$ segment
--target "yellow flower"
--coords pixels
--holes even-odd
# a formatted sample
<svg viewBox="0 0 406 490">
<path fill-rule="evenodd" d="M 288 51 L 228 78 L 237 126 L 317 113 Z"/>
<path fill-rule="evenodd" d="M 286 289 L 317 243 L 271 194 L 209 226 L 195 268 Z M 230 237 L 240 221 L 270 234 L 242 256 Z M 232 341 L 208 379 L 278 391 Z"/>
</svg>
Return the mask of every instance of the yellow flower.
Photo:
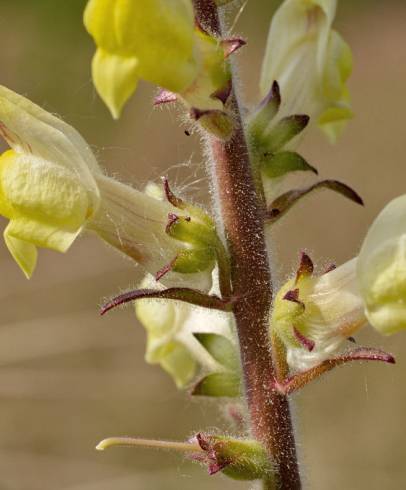
<svg viewBox="0 0 406 490">
<path fill-rule="evenodd" d="M 184 99 L 191 99 L 191 104 L 200 103 L 204 94 L 204 105 L 198 108 L 205 109 L 216 108 L 217 104 L 210 97 L 211 93 L 222 87 L 226 80 L 224 57 L 222 49 L 218 42 L 195 27 L 193 6 L 191 0 L 89 0 L 84 15 L 85 26 L 94 39 L 98 49 L 93 59 L 92 71 L 95 87 L 114 117 L 118 118 L 125 103 L 133 93 L 140 79 L 149 81 L 173 92 L 184 95 Z"/>
<path fill-rule="evenodd" d="M 210 241 L 216 238 L 214 226 L 203 211 L 188 209 L 185 216 L 166 200 L 153 197 L 104 175 L 88 145 L 75 129 L 21 96 L 0 85 L 0 132 L 12 148 L 0 156 L 0 213 L 10 220 L 4 232 L 4 238 L 8 249 L 27 277 L 32 276 L 37 260 L 37 247 L 49 248 L 61 252 L 66 252 L 82 230 L 95 232 L 102 239 L 143 266 L 149 273 L 156 273 L 170 264 L 164 283 L 168 285 L 201 287 L 205 291 L 211 287 L 211 272 L 215 264 L 216 256 L 214 246 Z"/>
<path fill-rule="evenodd" d="M 406 200 L 406 196 L 401 196 L 390 202 L 379 215 L 371 226 L 363 243 L 359 256 L 357 266 L 357 274 L 360 290 L 364 298 L 366 315 L 371 325 L 381 333 L 387 335 L 406 329 Z"/>
<path fill-rule="evenodd" d="M 342 344 L 350 336 L 368 323 L 380 333 L 384 335 L 389 335 L 406 329 L 406 194 L 393 200 L 385 207 L 372 224 L 363 242 L 359 255 L 336 269 L 320 276 L 313 275 L 313 267 L 307 267 L 307 273 L 303 264 L 309 266 L 309 259 L 302 263 L 296 278 L 288 280 L 276 295 L 272 317 L 272 329 L 286 344 L 289 366 L 300 371 L 310 368 L 332 355 Z"/>
<path fill-rule="evenodd" d="M 100 198 L 94 176 L 101 173 L 91 150 L 81 136 L 71 127 L 23 97 L 0 85 L 0 132 L 7 141 L 11 148 L 0 156 L 0 213 L 10 221 L 3 235 L 8 249 L 27 277 L 32 276 L 37 260 L 37 247 L 45 247 L 64 253 L 70 246 L 86 223 L 98 209 Z"/>
<path fill-rule="evenodd" d="M 336 0 L 285 0 L 274 16 L 271 25 L 262 70 L 260 86 L 264 96 L 270 91 L 273 81 L 277 81 L 281 89 L 283 103 L 278 118 L 294 114 L 306 114 L 324 130 L 331 140 L 335 140 L 352 114 L 349 104 L 349 95 L 346 82 L 352 71 L 352 57 L 350 49 L 338 33 L 331 28 L 336 9 Z"/>
</svg>

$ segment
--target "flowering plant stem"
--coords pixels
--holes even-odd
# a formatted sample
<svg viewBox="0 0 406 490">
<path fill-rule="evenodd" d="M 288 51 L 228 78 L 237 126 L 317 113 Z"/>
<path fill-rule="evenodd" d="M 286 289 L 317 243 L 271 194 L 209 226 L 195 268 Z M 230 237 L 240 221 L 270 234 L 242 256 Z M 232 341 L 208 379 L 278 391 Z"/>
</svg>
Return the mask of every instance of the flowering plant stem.
<svg viewBox="0 0 406 490">
<path fill-rule="evenodd" d="M 264 490 L 275 488 L 279 490 L 295 490 L 301 487 L 293 429 L 288 398 L 272 388 L 276 373 L 271 352 L 271 342 L 269 336 L 269 314 L 272 298 L 272 286 L 269 262 L 264 233 L 264 212 L 263 205 L 257 191 L 242 121 L 237 95 L 234 88 L 227 103 L 235 117 L 235 132 L 227 142 L 208 135 L 207 140 L 210 150 L 212 183 L 219 206 L 219 219 L 224 229 L 231 260 L 231 278 L 234 298 L 234 313 L 238 332 L 243 373 L 252 434 L 256 439 L 263 443 L 276 467 L 276 484 L 264 481 Z M 201 24 L 209 28 L 220 37 L 222 33 L 221 22 L 214 0 L 195 0 L 195 5 Z"/>
</svg>

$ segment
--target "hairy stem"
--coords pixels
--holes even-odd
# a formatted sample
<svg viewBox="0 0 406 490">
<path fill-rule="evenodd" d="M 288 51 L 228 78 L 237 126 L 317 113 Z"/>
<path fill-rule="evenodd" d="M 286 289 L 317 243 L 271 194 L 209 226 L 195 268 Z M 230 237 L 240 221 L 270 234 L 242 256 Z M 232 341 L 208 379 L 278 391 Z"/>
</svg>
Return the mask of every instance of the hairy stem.
<svg viewBox="0 0 406 490">
<path fill-rule="evenodd" d="M 301 488 L 294 437 L 288 398 L 272 388 L 276 373 L 273 365 L 268 332 L 269 326 L 269 314 L 272 298 L 272 288 L 269 263 L 264 234 L 264 213 L 261 198 L 257 193 L 237 97 L 234 89 L 227 103 L 230 110 L 234 113 L 236 125 L 235 132 L 229 141 L 225 142 L 207 135 L 212 161 L 211 170 L 213 185 L 220 208 L 220 217 L 226 237 L 231 258 L 231 275 L 234 299 L 234 312 L 238 331 L 247 402 L 250 414 L 251 432 L 256 439 L 262 442 L 268 451 L 276 467 L 277 475 L 276 487 L 280 490 L 296 490 Z M 221 36 L 221 26 L 215 2 L 211 0 L 195 0 L 195 6 L 200 23 L 217 35 Z M 272 482 L 264 482 L 264 489 L 276 488 Z"/>
</svg>

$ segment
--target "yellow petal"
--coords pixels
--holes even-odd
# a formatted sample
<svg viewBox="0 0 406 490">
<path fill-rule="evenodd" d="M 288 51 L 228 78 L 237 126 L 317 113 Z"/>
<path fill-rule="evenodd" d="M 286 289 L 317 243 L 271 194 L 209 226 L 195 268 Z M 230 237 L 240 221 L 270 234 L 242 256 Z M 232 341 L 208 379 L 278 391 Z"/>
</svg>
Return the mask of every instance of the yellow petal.
<svg viewBox="0 0 406 490">
<path fill-rule="evenodd" d="M 10 225 L 8 225 L 4 232 L 4 239 L 7 247 L 14 259 L 17 263 L 27 278 L 27 280 L 31 278 L 32 274 L 35 269 L 37 261 L 37 248 L 32 244 L 23 240 L 14 237 L 9 234 Z"/>
<path fill-rule="evenodd" d="M 53 227 L 60 227 L 76 233 L 78 229 L 82 227 L 91 212 L 87 194 L 79 179 L 66 170 L 46 161 L 29 159 L 23 155 L 16 155 L 12 150 L 5 153 L 1 159 L 8 159 L 8 164 L 2 168 L 0 175 L 1 179 L 0 184 L 2 191 L 3 198 L 13 209 L 12 215 L 8 218 L 23 218 L 48 224 Z"/>
<path fill-rule="evenodd" d="M 191 84 L 197 74 L 197 64 L 194 58 L 194 13 L 191 0 L 119 0 L 91 0 L 86 7 L 84 18 L 85 26 L 96 42 L 98 50 L 93 60 L 93 79 L 100 96 L 107 105 L 114 118 L 118 118 L 123 106 L 135 89 L 138 79 L 144 79 L 172 91 L 179 92 Z"/>
<path fill-rule="evenodd" d="M 48 248 L 62 253 L 66 252 L 76 238 L 82 229 L 75 230 L 73 231 L 61 229 L 58 227 L 45 223 L 28 219 L 22 217 L 20 218 L 11 220 L 7 228 L 7 232 L 8 236 L 27 242 L 39 247 Z"/>
<path fill-rule="evenodd" d="M 328 138 L 331 143 L 335 143 L 345 128 L 348 121 L 353 118 L 353 113 L 349 107 L 330 107 L 320 115 L 318 122 L 320 128 L 325 134 Z"/>
<path fill-rule="evenodd" d="M 126 57 L 119 55 L 111 54 L 98 48 L 93 59 L 92 66 L 92 75 L 95 86 L 100 96 L 109 109 L 114 119 L 119 119 L 123 106 L 134 92 L 137 86 L 138 80 L 137 68 L 139 63 L 136 57 Z"/>
<path fill-rule="evenodd" d="M 13 150 L 9 150 L 0 155 L 0 214 L 6 218 L 11 219 L 15 213 L 12 204 L 3 189 L 2 180 L 3 182 L 3 174 L 7 173 L 7 169 L 15 163 L 15 153 Z"/>
<path fill-rule="evenodd" d="M 375 220 L 368 232 L 361 248 L 357 263 L 357 275 L 361 292 L 365 301 L 367 317 L 372 326 L 382 334 L 386 335 L 406 329 L 406 229 L 405 225 L 406 207 L 406 196 L 404 195 L 393 200 L 387 205 Z"/>
<path fill-rule="evenodd" d="M 84 24 L 87 30 L 94 38 L 97 45 L 111 51 L 114 51 L 120 48 L 114 27 L 115 23 L 115 9 L 118 3 L 116 0 L 90 0 L 87 4 L 84 14 Z"/>
<path fill-rule="evenodd" d="M 14 151 L 19 154 L 33 156 L 51 162 L 56 165 L 64 168 L 79 178 L 82 186 L 86 189 L 93 204 L 96 209 L 99 198 L 98 191 L 93 175 L 102 173 L 89 146 L 77 131 L 72 127 L 41 108 L 24 97 L 0 85 L 0 131 Z"/>
<path fill-rule="evenodd" d="M 197 64 L 194 56 L 194 14 L 191 0 L 139 0 L 135 2 L 131 0 L 120 0 L 120 6 L 117 10 L 116 31 L 121 43 L 139 59 L 139 77 L 172 91 L 179 93 L 192 83 L 197 73 Z"/>
</svg>

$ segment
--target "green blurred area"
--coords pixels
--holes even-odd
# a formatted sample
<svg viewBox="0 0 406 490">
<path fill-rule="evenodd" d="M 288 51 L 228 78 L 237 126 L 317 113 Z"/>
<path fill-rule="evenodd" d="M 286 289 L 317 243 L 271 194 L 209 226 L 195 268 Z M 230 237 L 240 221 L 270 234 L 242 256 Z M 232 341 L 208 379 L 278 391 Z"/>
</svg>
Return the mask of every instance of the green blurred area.
<svg viewBox="0 0 406 490">
<path fill-rule="evenodd" d="M 130 307 L 100 319 L 97 310 L 100 299 L 137 284 L 142 272 L 91 237 L 82 237 L 65 256 L 41 250 L 38 270 L 31 281 L 26 281 L 2 245 L 0 251 L 2 277 L 0 293 L 0 490 L 90 490 L 229 489 L 248 488 L 220 477 L 209 478 L 204 471 L 167 453 L 117 449 L 98 454 L 93 448 L 100 439 L 110 435 L 133 435 L 183 440 L 198 430 L 227 426 L 215 402 L 197 402 L 176 391 L 172 381 L 158 368 L 143 363 L 145 336 Z M 306 249 L 320 266 L 331 261 L 340 263 L 354 255 L 373 217 L 388 199 L 405 192 L 404 128 L 406 69 L 406 7 L 404 1 L 341 0 L 337 26 L 354 49 L 355 67 L 351 88 L 356 116 L 338 145 L 332 147 L 317 134 L 312 134 L 302 150 L 308 159 L 320 169 L 321 177 L 341 179 L 356 188 L 366 200 L 366 209 L 357 208 L 337 196 L 324 193 L 308 200 L 275 229 L 273 256 L 281 275 L 294 269 L 299 250 Z M 75 126 L 92 145 L 102 165 L 114 175 L 139 187 L 169 171 L 170 178 L 195 200 L 207 196 L 207 184 L 198 145 L 198 136 L 186 137 L 177 112 L 153 110 L 151 101 L 156 88 L 142 83 L 118 123 L 113 121 L 95 93 L 90 76 L 90 61 L 95 47 L 80 22 L 86 1 L 24 0 L 0 0 L 0 82 L 56 113 Z M 398 357 L 398 366 L 356 365 L 338 370 L 296 397 L 294 410 L 298 425 L 299 446 L 306 486 L 316 490 L 335 489 L 374 490 L 403 488 L 406 479 L 404 414 L 406 409 L 406 336 L 383 339 L 366 330 L 358 341 L 390 350 Z M 271 13 L 278 2 L 250 0 L 233 32 L 247 37 L 248 44 L 238 57 L 247 104 L 255 102 L 259 69 Z M 230 9 L 230 26 L 236 13 Z"/>
</svg>

